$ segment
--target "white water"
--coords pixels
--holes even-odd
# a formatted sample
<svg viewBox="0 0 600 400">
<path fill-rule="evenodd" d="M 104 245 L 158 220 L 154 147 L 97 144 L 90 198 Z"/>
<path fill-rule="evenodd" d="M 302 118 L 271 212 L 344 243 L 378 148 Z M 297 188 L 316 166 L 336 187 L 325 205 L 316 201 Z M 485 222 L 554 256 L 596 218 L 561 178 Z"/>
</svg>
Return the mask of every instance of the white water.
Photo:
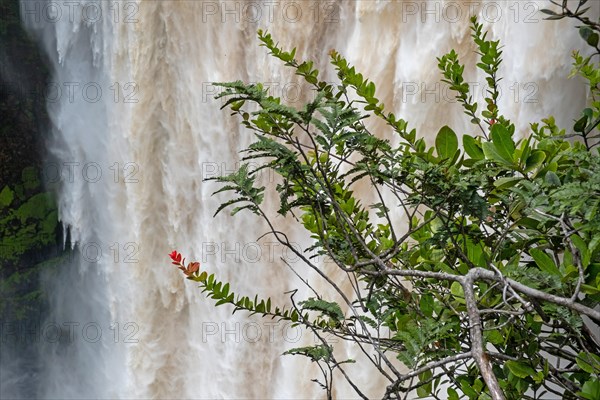
<svg viewBox="0 0 600 400">
<path fill-rule="evenodd" d="M 252 139 L 212 98 L 215 89 L 209 82 L 237 80 L 271 82 L 275 94 L 287 96 L 292 104 L 299 104 L 298 87 L 305 98 L 311 93 L 259 47 L 255 31 L 266 27 L 284 48 L 298 47 L 297 57 L 314 59 L 329 82 L 336 76 L 327 65 L 327 52 L 334 47 L 378 86 L 380 100 L 429 138 L 445 123 L 462 132 L 475 132 L 447 90 L 435 86 L 440 79 L 436 58 L 454 47 L 470 66 L 475 62 L 468 21 L 471 12 L 478 13 L 493 37 L 505 44 L 501 108 L 524 135 L 529 124 L 553 113 L 564 127 L 577 116 L 586 101 L 582 82 L 565 79 L 570 69 L 570 50 L 583 47 L 571 21 L 545 22 L 539 10 L 545 2 L 490 2 L 454 1 L 258 2 L 146 1 L 96 2 L 79 0 L 74 7 L 55 1 L 63 16 L 57 18 L 46 2 L 22 1 L 32 12 L 24 16 L 30 29 L 43 41 L 54 69 L 54 82 L 63 88 L 57 101 L 48 101 L 55 135 L 49 149 L 56 162 L 47 168 L 61 167 L 60 217 L 85 255 L 44 280 L 50 294 L 51 311 L 45 322 L 73 328 L 73 335 L 59 344 L 44 339 L 38 344 L 42 364 L 36 380 L 37 398 L 312 398 L 324 395 L 310 380 L 319 374 L 309 361 L 297 357 L 279 356 L 286 349 L 315 340 L 306 333 L 296 343 L 296 330 L 257 319 L 252 326 L 244 314 L 231 315 L 228 307 L 218 308 L 169 264 L 167 255 L 174 247 L 187 256 L 204 261 L 202 266 L 230 283 L 238 293 L 271 295 L 279 304 L 286 300 L 284 293 L 300 283 L 279 260 L 283 249 L 268 244 L 269 238 L 254 243 L 267 229 L 253 214 L 211 216 L 224 197 L 209 197 L 218 186 L 202 178 L 234 168 L 240 150 Z M 373 397 L 381 396 L 385 384 L 357 366 L 351 375 Z M 339 378 L 336 397 L 357 397 Z M 92 82 L 103 91 L 98 101 L 93 87 L 82 88 Z M 78 84 L 71 98 L 68 94 L 68 81 Z M 470 80 L 484 81 L 482 76 L 469 72 Z M 96 261 L 97 248 L 103 253 Z"/>
</svg>

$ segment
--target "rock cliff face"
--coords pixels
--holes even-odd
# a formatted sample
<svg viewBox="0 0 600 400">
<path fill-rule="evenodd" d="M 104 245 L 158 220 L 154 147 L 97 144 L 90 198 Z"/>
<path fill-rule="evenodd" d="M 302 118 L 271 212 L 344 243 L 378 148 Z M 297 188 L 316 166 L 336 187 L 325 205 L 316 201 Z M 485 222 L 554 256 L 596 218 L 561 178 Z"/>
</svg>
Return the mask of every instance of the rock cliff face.
<svg viewBox="0 0 600 400">
<path fill-rule="evenodd" d="M 42 53 L 21 26 L 18 0 L 7 0 L 0 3 L 0 104 L 0 282 L 0 315 L 4 324 L 2 328 L 3 349 L 11 344 L 6 335 L 13 321 L 25 321 L 36 317 L 41 312 L 38 273 L 42 263 L 57 255 L 58 221 L 54 197 L 43 183 L 46 134 L 49 122 L 47 115 L 45 90 L 49 75 Z"/>
<path fill-rule="evenodd" d="M 40 271 L 56 263 L 57 257 L 61 252 L 57 246 L 60 233 L 55 202 L 50 188 L 43 185 L 46 141 L 49 123 L 47 112 L 45 91 L 49 77 L 49 72 L 42 53 L 21 26 L 18 0 L 0 1 L 0 103 L 0 322 L 0 373 L 2 381 L 0 385 L 0 397 L 37 397 L 36 388 L 28 384 L 37 372 L 37 352 L 31 342 L 38 340 L 29 333 L 39 330 L 39 321 L 44 312 L 44 298 L 39 279 Z"/>
<path fill-rule="evenodd" d="M 19 182 L 24 168 L 32 166 L 40 168 L 42 164 L 42 153 L 44 137 L 48 123 L 45 100 L 45 89 L 49 74 L 42 53 L 21 26 L 18 0 L 7 0 L 0 4 L 0 67 L 0 146 L 0 190 L 7 184 Z"/>
</svg>

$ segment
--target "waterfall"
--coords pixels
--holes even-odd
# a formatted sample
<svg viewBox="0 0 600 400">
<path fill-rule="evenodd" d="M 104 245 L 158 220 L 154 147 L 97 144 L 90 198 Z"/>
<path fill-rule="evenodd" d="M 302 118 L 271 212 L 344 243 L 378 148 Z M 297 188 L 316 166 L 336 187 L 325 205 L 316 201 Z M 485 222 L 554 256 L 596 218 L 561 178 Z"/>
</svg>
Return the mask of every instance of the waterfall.
<svg viewBox="0 0 600 400">
<path fill-rule="evenodd" d="M 202 263 L 202 268 L 216 273 L 239 293 L 251 296 L 257 292 L 283 304 L 288 298 L 285 292 L 303 285 L 279 259 L 284 256 L 304 275 L 301 264 L 268 237 L 257 240 L 268 228 L 252 214 L 211 216 L 225 197 L 210 196 L 219 186 L 203 179 L 233 170 L 241 159 L 238 152 L 253 139 L 230 114 L 219 109 L 223 102 L 212 99 L 219 89 L 212 82 L 232 81 L 267 82 L 273 92 L 294 106 L 313 95 L 307 87 L 258 45 L 256 29 L 268 29 L 283 48 L 297 47 L 297 59 L 313 59 L 327 82 L 337 80 L 326 54 L 335 48 L 378 86 L 378 98 L 418 130 L 418 134 L 432 139 L 443 124 L 460 133 L 476 133 L 449 90 L 441 82 L 436 59 L 454 47 L 468 67 L 476 61 L 468 20 L 474 13 L 504 46 L 500 110 L 516 124 L 518 135 L 526 135 L 530 123 L 554 114 L 560 126 L 568 127 L 585 106 L 585 85 L 577 79 L 568 80 L 571 50 L 584 47 L 572 20 L 544 21 L 540 9 L 549 5 L 546 1 L 282 1 L 200 1 L 192 0 L 52 1 L 21 0 L 22 20 L 44 47 L 52 64 L 53 80 L 45 94 L 53 127 L 45 178 L 59 184 L 59 216 L 77 247 L 72 260 L 55 273 L 44 274 L 43 284 L 49 295 L 49 312 L 39 326 L 39 370 L 32 382 L 37 398 L 287 398 L 317 398 L 325 395 L 310 379 L 319 377 L 317 368 L 306 359 L 280 355 L 287 349 L 316 341 L 311 335 L 291 326 L 236 313 L 226 306 L 217 308 L 170 264 L 167 255 L 173 248 Z M 349 371 L 371 397 L 380 397 L 386 385 L 357 364 Z M 480 99 L 485 90 L 483 75 L 470 68 L 467 75 Z M 356 398 L 351 388 L 339 377 L 334 397 Z M 292 229 L 299 246 L 307 246 L 304 236 Z M 340 349 L 355 358 L 356 352 L 339 344 Z"/>
</svg>

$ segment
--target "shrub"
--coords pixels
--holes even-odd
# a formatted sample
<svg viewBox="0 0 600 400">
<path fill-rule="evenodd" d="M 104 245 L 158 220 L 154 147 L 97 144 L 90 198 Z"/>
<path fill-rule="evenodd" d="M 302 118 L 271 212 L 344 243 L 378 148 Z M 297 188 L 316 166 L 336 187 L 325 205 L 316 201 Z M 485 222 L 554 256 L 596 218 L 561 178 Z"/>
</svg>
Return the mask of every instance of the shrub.
<svg viewBox="0 0 600 400">
<path fill-rule="evenodd" d="M 284 52 L 267 32 L 257 32 L 262 46 L 313 86 L 316 96 L 299 110 L 284 104 L 260 84 L 222 83 L 225 104 L 257 138 L 245 151 L 245 161 L 261 158 L 281 178 L 276 187 L 260 186 L 255 179 L 260 170 L 245 164 L 232 174 L 215 179 L 224 185 L 218 192 L 234 193 L 216 212 L 232 206 L 232 214 L 248 209 L 269 224 L 273 236 L 325 279 L 344 302 L 339 305 L 322 292 L 300 301 L 293 292 L 288 305 L 274 305 L 270 299 L 237 295 L 228 284 L 173 252 L 172 260 L 218 304 L 231 304 L 237 309 L 294 322 L 316 333 L 322 344 L 288 350 L 287 354 L 301 354 L 318 363 L 323 373 L 321 384 L 331 398 L 333 372 L 338 369 L 361 397 L 367 398 L 344 371 L 346 360 L 338 360 L 323 335 L 334 335 L 364 348 L 370 361 L 389 382 L 383 398 L 402 398 L 408 390 L 422 397 L 485 399 L 562 397 L 600 399 L 600 345 L 593 332 L 598 329 L 600 290 L 600 159 L 598 148 L 600 113 L 600 68 L 592 59 L 600 54 L 598 43 L 600 25 L 584 17 L 583 0 L 574 12 L 562 4 L 560 12 L 544 11 L 553 19 L 572 17 L 584 22 L 580 34 L 595 51 L 589 58 L 575 51 L 573 73 L 588 80 L 592 102 L 569 131 L 557 127 L 552 116 L 531 124 L 531 134 L 517 141 L 514 126 L 497 107 L 499 71 L 502 54 L 499 42 L 490 40 L 474 17 L 471 32 L 480 57 L 477 67 L 486 73 L 489 89 L 483 105 L 474 102 L 457 53 L 452 51 L 438 59 L 440 71 L 481 136 L 463 135 L 461 149 L 459 137 L 448 125 L 439 129 L 432 147 L 403 119 L 387 111 L 376 96 L 376 87 L 334 50 L 329 55 L 339 77 L 339 85 L 321 81 L 312 62 L 295 60 L 295 49 Z M 279 215 L 293 217 L 315 240 L 310 250 L 331 259 L 353 282 L 353 293 L 346 293 L 314 260 L 292 246 L 284 232 L 276 230 L 262 203 L 269 190 L 279 196 Z M 365 124 L 365 119 L 383 120 L 389 131 L 373 134 Z M 366 182 L 372 193 L 357 192 L 356 184 Z M 399 359 L 410 371 L 403 374 L 392 359 Z M 379 200 L 370 205 L 364 202 L 371 194 Z M 392 216 L 403 213 L 403 222 Z"/>
</svg>

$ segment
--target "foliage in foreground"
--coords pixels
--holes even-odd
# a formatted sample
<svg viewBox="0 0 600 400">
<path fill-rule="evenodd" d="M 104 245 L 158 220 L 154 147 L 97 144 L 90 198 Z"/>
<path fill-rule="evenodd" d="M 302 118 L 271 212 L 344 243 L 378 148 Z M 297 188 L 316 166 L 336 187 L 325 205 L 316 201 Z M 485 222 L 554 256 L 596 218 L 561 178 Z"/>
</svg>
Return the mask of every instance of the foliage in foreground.
<svg viewBox="0 0 600 400">
<path fill-rule="evenodd" d="M 598 146 L 600 115 L 600 67 L 592 59 L 600 54 L 598 43 L 599 25 L 583 17 L 582 0 L 575 12 L 563 7 L 551 17 L 571 16 L 582 20 L 581 36 L 595 49 L 592 58 L 574 53 L 574 73 L 583 76 L 589 85 L 592 101 L 569 131 L 557 127 L 552 116 L 532 124 L 529 136 L 518 140 L 514 137 L 515 127 L 498 109 L 498 71 L 502 54 L 498 41 L 489 41 L 474 17 L 472 21 L 473 38 L 490 88 L 484 106 L 473 101 L 458 55 L 453 51 L 438 59 L 444 82 L 448 83 L 481 135 L 462 134 L 462 149 L 457 135 L 448 125 L 440 128 L 432 148 L 402 119 L 386 110 L 376 96 L 375 87 L 333 50 L 330 55 L 340 81 L 337 87 L 321 80 L 311 61 L 297 62 L 294 51 L 282 51 L 267 32 L 258 31 L 262 46 L 308 82 L 317 95 L 300 110 L 285 105 L 260 84 L 224 83 L 226 104 L 257 137 L 246 150 L 246 160 L 261 159 L 282 178 L 275 188 L 261 186 L 255 181 L 260 171 L 244 165 L 233 174 L 216 179 L 225 184 L 219 192 L 233 192 L 235 196 L 216 211 L 235 205 L 232 214 L 246 209 L 263 218 L 271 228 L 271 234 L 325 279 L 343 302 L 339 305 L 321 293 L 299 301 L 293 292 L 288 305 L 273 305 L 270 299 L 238 295 L 226 284 L 175 252 L 170 255 L 183 272 L 219 304 L 303 325 L 323 340 L 319 346 L 291 349 L 287 353 L 304 355 L 319 365 L 324 377 L 319 382 L 331 398 L 334 372 L 339 371 L 361 397 L 367 398 L 344 371 L 347 360 L 338 360 L 323 336 L 333 335 L 356 344 L 388 382 L 383 398 L 403 398 L 408 390 L 429 398 L 509 399 L 566 398 L 600 399 L 600 346 L 596 334 L 600 321 L 600 161 Z M 275 189 L 280 198 L 279 214 L 292 217 L 309 232 L 315 243 L 310 249 L 331 259 L 346 275 L 354 290 L 346 294 L 307 253 L 297 251 L 261 207 L 266 191 Z M 368 205 L 359 198 L 354 185 L 367 181 L 377 201 Z M 385 121 L 389 131 L 373 134 L 365 124 L 366 119 Z M 399 359 L 410 371 L 402 373 L 393 359 Z"/>
</svg>

